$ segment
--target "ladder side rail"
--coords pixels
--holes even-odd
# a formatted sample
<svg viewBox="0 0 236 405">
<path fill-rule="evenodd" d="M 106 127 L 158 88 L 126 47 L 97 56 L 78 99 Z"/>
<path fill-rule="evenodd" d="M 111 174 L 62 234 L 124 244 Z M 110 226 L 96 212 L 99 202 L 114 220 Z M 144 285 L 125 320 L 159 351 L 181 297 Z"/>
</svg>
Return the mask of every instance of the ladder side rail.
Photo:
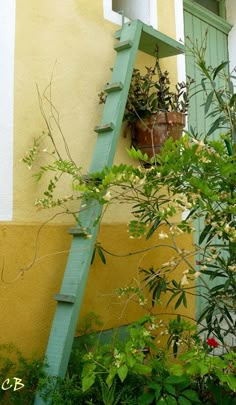
<svg viewBox="0 0 236 405">
<path fill-rule="evenodd" d="M 60 294 L 63 294 L 71 296 L 75 295 L 75 302 L 59 302 L 56 309 L 46 352 L 46 361 L 49 367 L 45 370 L 48 376 L 64 377 L 67 369 L 80 310 L 90 266 L 94 247 L 98 231 L 98 225 L 94 226 L 94 221 L 102 214 L 102 208 L 97 202 L 91 201 L 88 203 L 85 199 L 84 203 L 88 204 L 87 209 L 81 212 L 79 218 L 79 222 L 85 228 L 91 230 L 91 238 L 89 239 L 82 235 L 74 236 L 69 255 Z M 107 132 L 98 134 L 97 140 L 91 165 L 90 172 L 100 171 L 104 166 L 111 166 L 113 162 L 117 143 L 120 131 L 134 65 L 142 30 L 142 23 L 138 20 L 124 25 L 121 36 L 121 41 L 132 40 L 132 47 L 119 52 L 116 58 L 115 66 L 113 71 L 112 80 L 123 82 L 123 89 L 117 93 L 112 93 L 108 94 L 103 113 L 102 120 L 102 125 L 108 120 L 114 122 L 114 130 Z M 42 405 L 51 403 L 48 399 L 43 399 L 38 392 L 35 399 L 34 405 Z"/>
</svg>

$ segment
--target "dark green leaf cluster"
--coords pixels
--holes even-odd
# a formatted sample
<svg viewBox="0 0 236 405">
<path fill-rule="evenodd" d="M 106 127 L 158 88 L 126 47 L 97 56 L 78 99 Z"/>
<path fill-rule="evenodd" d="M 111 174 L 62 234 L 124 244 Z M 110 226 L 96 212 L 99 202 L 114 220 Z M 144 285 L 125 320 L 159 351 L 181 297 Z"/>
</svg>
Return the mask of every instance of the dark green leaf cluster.
<svg viewBox="0 0 236 405">
<path fill-rule="evenodd" d="M 156 50 L 155 55 L 156 55 L 154 65 L 151 67 L 146 67 L 146 73 L 142 74 L 140 70 L 135 68 L 133 72 L 123 120 L 129 121 L 127 122 L 132 123 L 138 119 L 147 117 L 160 111 L 165 112 L 170 112 L 172 111 L 186 113 L 189 105 L 190 89 L 193 81 L 189 76 L 186 82 L 176 83 L 174 90 L 171 84 L 168 70 L 162 71 L 158 55 L 158 50 Z M 100 103 L 106 103 L 106 95 L 103 91 L 99 96 Z"/>
</svg>

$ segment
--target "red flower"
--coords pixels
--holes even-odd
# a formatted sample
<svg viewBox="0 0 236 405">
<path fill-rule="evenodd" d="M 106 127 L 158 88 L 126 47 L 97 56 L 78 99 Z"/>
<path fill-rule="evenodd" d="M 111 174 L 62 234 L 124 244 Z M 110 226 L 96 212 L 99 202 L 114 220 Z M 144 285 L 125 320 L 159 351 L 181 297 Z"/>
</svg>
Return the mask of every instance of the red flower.
<svg viewBox="0 0 236 405">
<path fill-rule="evenodd" d="M 208 338 L 207 341 L 208 346 L 213 347 L 215 348 L 219 346 L 219 343 L 213 338 Z"/>
</svg>

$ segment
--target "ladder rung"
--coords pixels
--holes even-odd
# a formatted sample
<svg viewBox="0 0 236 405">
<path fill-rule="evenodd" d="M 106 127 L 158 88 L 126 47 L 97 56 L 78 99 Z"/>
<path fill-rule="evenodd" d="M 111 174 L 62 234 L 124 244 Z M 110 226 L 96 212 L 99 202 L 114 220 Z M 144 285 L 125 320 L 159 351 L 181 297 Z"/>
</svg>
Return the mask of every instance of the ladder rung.
<svg viewBox="0 0 236 405">
<path fill-rule="evenodd" d="M 58 301 L 58 302 L 62 302 L 74 304 L 75 302 L 76 296 L 74 295 L 65 294 L 57 293 L 58 294 L 54 294 L 54 299 Z"/>
<path fill-rule="evenodd" d="M 113 130 L 115 127 L 113 123 L 111 121 L 110 123 L 102 124 L 95 127 L 94 131 L 98 133 L 108 132 Z"/>
<path fill-rule="evenodd" d="M 119 52 L 120 51 L 131 48 L 133 44 L 133 42 L 129 40 L 125 40 L 127 41 L 122 41 L 117 44 L 114 46 L 114 50 Z"/>
<path fill-rule="evenodd" d="M 123 86 L 122 82 L 113 82 L 115 83 L 107 84 L 104 89 L 107 94 L 108 92 L 108 94 L 113 92 L 122 90 Z"/>
<path fill-rule="evenodd" d="M 68 233 L 75 236 L 86 236 L 87 234 L 88 233 L 86 228 L 82 227 L 72 227 L 74 228 L 69 228 Z"/>
</svg>

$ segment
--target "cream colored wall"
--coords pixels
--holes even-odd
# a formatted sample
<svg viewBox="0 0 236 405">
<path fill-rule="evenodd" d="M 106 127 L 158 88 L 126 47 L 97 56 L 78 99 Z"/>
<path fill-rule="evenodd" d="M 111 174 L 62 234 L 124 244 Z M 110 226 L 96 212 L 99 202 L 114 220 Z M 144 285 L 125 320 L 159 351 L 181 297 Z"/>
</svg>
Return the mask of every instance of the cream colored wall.
<svg viewBox="0 0 236 405">
<path fill-rule="evenodd" d="M 55 308 L 54 293 L 59 292 L 71 238 L 67 233 L 69 218 L 56 217 L 54 221 L 41 225 L 53 216 L 53 211 L 37 212 L 33 204 L 34 199 L 40 196 L 43 186 L 36 183 L 28 170 L 20 160 L 32 144 L 32 138 L 41 134 L 45 127 L 39 108 L 35 83 L 37 83 L 42 93 L 52 79 L 52 99 L 59 112 L 62 129 L 76 162 L 88 170 L 96 138 L 93 128 L 100 120 L 102 108 L 97 101 L 97 95 L 110 78 L 110 68 L 114 63 L 115 55 L 113 34 L 118 27 L 103 18 L 102 0 L 40 0 L 22 0 L 17 3 L 16 20 L 15 72 L 14 139 L 14 220 L 10 223 L 0 223 L 0 265 L 2 269 L 0 301 L 1 307 L 0 315 L 2 335 L 1 342 L 14 342 L 26 354 L 30 355 L 33 351 L 44 352 L 49 334 Z M 138 315 L 136 305 L 123 306 L 117 304 L 113 294 L 114 289 L 130 283 L 132 279 L 137 278 L 138 264 L 146 262 L 152 264 L 168 257 L 169 252 L 162 250 L 152 254 L 119 259 L 110 257 L 105 267 L 97 258 L 91 269 L 81 316 L 93 310 L 102 318 L 105 328 L 133 321 Z M 126 231 L 127 213 L 123 205 L 111 209 L 105 217 L 99 239 L 109 250 L 118 252 L 128 252 L 145 246 L 146 242 L 130 240 Z M 165 2 L 158 0 L 158 13 L 159 29 L 174 38 L 174 18 L 172 1 Z M 125 151 L 130 141 L 120 136 L 115 162 L 130 162 Z M 151 62 L 151 58 L 139 53 L 137 59 L 137 66 L 142 68 Z M 176 67 L 175 58 L 170 58 L 167 67 L 176 78 Z M 183 243 L 191 245 L 191 238 Z"/>
<path fill-rule="evenodd" d="M 45 128 L 45 124 L 40 113 L 36 89 L 37 83 L 42 94 L 52 79 L 52 101 L 58 110 L 62 129 L 67 141 L 74 160 L 88 171 L 96 138 L 94 126 L 99 123 L 103 107 L 99 105 L 97 95 L 110 79 L 111 74 L 110 69 L 114 64 L 116 54 L 113 50 L 113 46 L 117 41 L 112 37 L 118 26 L 105 20 L 103 16 L 103 4 L 102 0 L 96 2 L 83 0 L 71 1 L 44 0 L 40 2 L 32 2 L 28 0 L 24 0 L 17 4 L 15 62 L 15 95 L 14 140 L 15 161 L 14 172 L 14 221 L 42 221 L 54 215 L 53 211 L 36 213 L 33 203 L 34 199 L 40 196 L 44 189 L 43 185 L 36 184 L 26 167 L 19 161 L 32 144 L 32 137 L 40 135 Z M 116 162 L 130 162 L 126 153 L 126 149 L 129 145 L 129 140 L 121 135 L 117 149 Z M 137 66 L 141 68 L 153 62 L 147 55 L 139 53 L 137 60 Z M 126 220 L 123 208 L 116 207 L 116 220 L 122 222 Z M 176 75 L 176 64 L 174 58 L 168 58 L 168 69 Z M 160 27 L 173 26 L 174 24 L 163 24 L 162 19 L 170 21 L 169 13 L 158 18 Z M 68 218 L 56 217 L 55 222 L 68 222 Z M 105 217 L 107 222 L 113 222 L 113 213 Z M 163 14 L 163 7 L 159 7 L 158 12 Z M 46 112 L 49 117 L 51 113 L 47 107 Z"/>
<path fill-rule="evenodd" d="M 176 40 L 176 30 L 175 13 L 174 2 L 178 0 L 169 0 L 167 1 L 163 0 L 158 0 L 158 30 L 163 33 Z M 172 83 L 178 83 L 178 77 L 176 61 L 176 57 L 171 57 L 163 59 L 163 64 L 170 73 L 170 78 Z"/>
</svg>

